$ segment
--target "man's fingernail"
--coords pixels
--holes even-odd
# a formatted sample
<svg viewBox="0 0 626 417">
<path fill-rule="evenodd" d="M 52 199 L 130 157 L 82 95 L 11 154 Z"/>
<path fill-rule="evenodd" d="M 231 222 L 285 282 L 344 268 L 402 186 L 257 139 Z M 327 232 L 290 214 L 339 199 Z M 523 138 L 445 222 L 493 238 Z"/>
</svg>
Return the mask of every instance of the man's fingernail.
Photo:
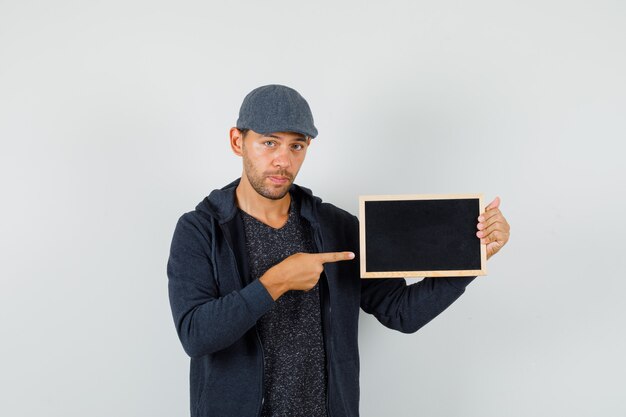
<svg viewBox="0 0 626 417">
<path fill-rule="evenodd" d="M 485 217 L 481 216 L 479 218 L 478 216 L 478 221 L 481 222 L 485 219 L 483 218 Z"/>
<path fill-rule="evenodd" d="M 355 256 L 355 254 L 351 252 L 348 254 L 348 258 L 353 259 Z"/>
</svg>

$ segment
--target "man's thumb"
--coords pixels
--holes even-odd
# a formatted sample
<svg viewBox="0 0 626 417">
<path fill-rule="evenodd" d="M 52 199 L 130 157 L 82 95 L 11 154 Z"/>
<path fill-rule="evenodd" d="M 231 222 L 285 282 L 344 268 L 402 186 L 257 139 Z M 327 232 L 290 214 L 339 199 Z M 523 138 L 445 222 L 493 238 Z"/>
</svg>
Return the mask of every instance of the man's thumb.
<svg viewBox="0 0 626 417">
<path fill-rule="evenodd" d="M 486 208 L 485 210 L 489 210 L 494 208 L 498 208 L 500 204 L 500 198 L 498 197 L 496 197 Z"/>
</svg>

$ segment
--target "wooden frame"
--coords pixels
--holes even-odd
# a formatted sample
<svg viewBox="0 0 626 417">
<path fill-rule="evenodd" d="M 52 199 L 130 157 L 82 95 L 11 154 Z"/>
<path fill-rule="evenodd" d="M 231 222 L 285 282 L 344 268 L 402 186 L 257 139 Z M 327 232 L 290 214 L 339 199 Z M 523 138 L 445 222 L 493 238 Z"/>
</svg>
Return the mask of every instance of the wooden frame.
<svg viewBox="0 0 626 417">
<path fill-rule="evenodd" d="M 439 200 L 462 199 L 478 199 L 479 213 L 476 213 L 476 223 L 478 223 L 477 217 L 484 212 L 483 194 L 416 194 L 412 195 L 367 195 L 359 197 L 360 243 L 360 262 L 361 278 L 385 278 L 426 277 L 469 276 L 487 275 L 486 260 L 486 244 L 480 244 L 480 269 L 427 270 L 415 271 L 381 271 L 371 272 L 366 271 L 367 260 L 366 259 L 366 238 L 365 203 L 369 201 L 396 201 L 419 200 Z"/>
</svg>

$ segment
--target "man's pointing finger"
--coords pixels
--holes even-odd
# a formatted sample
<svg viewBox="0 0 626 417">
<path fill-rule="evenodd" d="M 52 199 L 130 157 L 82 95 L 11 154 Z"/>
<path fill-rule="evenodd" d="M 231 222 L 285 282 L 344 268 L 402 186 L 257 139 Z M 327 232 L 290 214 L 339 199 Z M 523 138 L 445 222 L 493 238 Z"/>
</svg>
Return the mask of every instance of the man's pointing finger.
<svg viewBox="0 0 626 417">
<path fill-rule="evenodd" d="M 354 259 L 355 255 L 351 252 L 330 252 L 326 253 L 319 253 L 318 258 L 322 263 L 342 261 Z"/>
</svg>

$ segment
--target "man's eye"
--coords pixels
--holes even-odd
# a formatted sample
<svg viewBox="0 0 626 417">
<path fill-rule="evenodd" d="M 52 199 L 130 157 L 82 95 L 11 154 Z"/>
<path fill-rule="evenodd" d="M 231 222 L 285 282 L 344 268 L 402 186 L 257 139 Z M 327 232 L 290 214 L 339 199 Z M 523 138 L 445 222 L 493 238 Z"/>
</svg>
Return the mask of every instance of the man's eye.
<svg viewBox="0 0 626 417">
<path fill-rule="evenodd" d="M 293 148 L 296 150 L 302 150 L 304 148 L 303 145 L 299 144 L 295 144 L 294 146 L 293 144 Z"/>
<path fill-rule="evenodd" d="M 273 147 L 275 143 L 272 141 L 268 141 L 270 140 L 266 141 L 265 140 L 264 144 L 269 147 Z"/>
</svg>

